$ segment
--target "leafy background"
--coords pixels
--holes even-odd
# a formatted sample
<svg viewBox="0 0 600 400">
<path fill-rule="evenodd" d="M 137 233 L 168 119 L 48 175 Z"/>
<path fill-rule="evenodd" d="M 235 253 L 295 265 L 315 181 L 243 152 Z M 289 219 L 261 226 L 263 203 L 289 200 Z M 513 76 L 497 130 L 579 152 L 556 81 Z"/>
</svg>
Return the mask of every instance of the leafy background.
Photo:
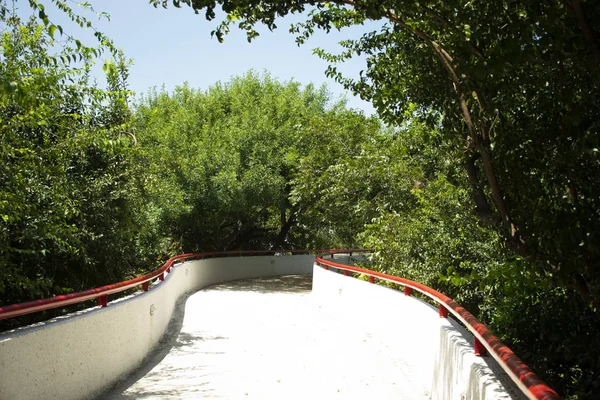
<svg viewBox="0 0 600 400">
<path fill-rule="evenodd" d="M 170 92 L 154 88 L 137 98 L 128 90 L 129 62 L 100 31 L 95 33 L 99 44 L 89 47 L 50 21 L 41 2 L 29 1 L 38 18 L 20 21 L 5 0 L 0 2 L 0 158 L 0 304 L 10 304 L 80 290 L 129 278 L 152 269 L 175 253 L 212 250 L 352 247 L 374 248 L 371 268 L 416 280 L 449 294 L 479 317 L 566 399 L 594 398 L 600 384 L 600 320 L 599 235 L 600 163 L 599 159 L 600 89 L 600 3 L 580 0 L 469 2 L 456 0 L 415 2 L 363 1 L 315 3 L 313 8 L 301 2 L 220 1 L 228 17 L 214 32 L 222 41 L 230 26 L 239 26 L 253 39 L 260 23 L 274 30 L 277 17 L 306 11 L 306 20 L 290 28 L 302 44 L 317 30 L 341 29 L 370 20 L 386 21 L 381 29 L 341 43 L 345 51 L 335 55 L 319 49 L 314 52 L 331 64 L 326 73 L 377 107 L 379 117 L 367 117 L 339 101 L 332 101 L 327 88 L 287 81 L 253 71 L 202 90 L 183 85 Z M 347 77 L 338 72 L 338 64 L 356 55 L 367 55 L 367 69 L 358 77 Z M 90 79 L 91 65 L 102 56 L 107 85 L 102 91 Z M 176 6 L 186 5 L 214 18 L 214 1 L 173 1 Z M 51 2 L 82 28 L 92 24 L 60 0 Z M 4 329 L 36 320 L 30 316 L 16 322 L 3 322 Z"/>
</svg>

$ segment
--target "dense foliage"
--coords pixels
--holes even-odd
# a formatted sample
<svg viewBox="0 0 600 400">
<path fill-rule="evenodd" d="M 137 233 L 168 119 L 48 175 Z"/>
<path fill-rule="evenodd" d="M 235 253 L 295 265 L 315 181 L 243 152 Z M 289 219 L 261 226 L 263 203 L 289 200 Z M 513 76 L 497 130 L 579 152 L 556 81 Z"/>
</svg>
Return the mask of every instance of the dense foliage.
<svg viewBox="0 0 600 400">
<path fill-rule="evenodd" d="M 385 122 L 397 124 L 405 118 L 406 111 L 415 103 L 418 108 L 412 115 L 441 125 L 443 134 L 457 138 L 455 150 L 462 149 L 477 214 L 483 222 L 502 230 L 508 249 L 530 262 L 532 268 L 552 274 L 557 284 L 575 287 L 586 301 L 600 306 L 600 275 L 595 266 L 599 257 L 599 239 L 593 230 L 599 220 L 598 209 L 600 165 L 598 154 L 600 35 L 596 29 L 600 24 L 600 4 L 575 0 L 546 3 L 535 1 L 503 1 L 481 4 L 463 0 L 410 2 L 380 1 L 330 1 L 326 2 L 226 0 L 219 2 L 228 16 L 213 33 L 221 40 L 233 24 L 247 31 L 249 40 L 257 36 L 256 24 L 263 23 L 270 29 L 276 28 L 275 19 L 290 13 L 302 12 L 312 5 L 307 21 L 291 26 L 301 44 L 318 29 L 329 30 L 358 24 L 368 19 L 388 21 L 379 32 L 370 32 L 358 39 L 341 42 L 346 50 L 337 56 L 318 49 L 317 54 L 335 64 L 360 53 L 368 56 L 367 69 L 358 80 L 343 77 L 332 64 L 327 72 L 364 98 L 372 100 Z M 215 1 L 173 1 L 176 6 L 186 4 L 196 11 L 205 10 L 207 19 L 214 19 Z M 442 121 L 431 121 L 431 110 L 442 115 Z M 154 0 L 153 4 L 166 6 L 169 2 Z"/>
<path fill-rule="evenodd" d="M 180 251 L 367 246 L 375 248 L 375 268 L 423 282 L 453 296 L 492 328 L 536 371 L 566 398 L 592 398 L 600 389 L 600 317 L 599 155 L 600 99 L 600 2 L 582 0 L 473 2 L 464 0 L 407 2 L 362 0 L 342 1 L 179 0 L 174 6 L 185 4 L 213 19 L 218 3 L 228 16 L 213 32 L 220 41 L 233 24 L 247 31 L 249 40 L 258 37 L 257 23 L 275 30 L 277 17 L 307 11 L 307 20 L 290 27 L 301 45 L 317 30 L 342 29 L 369 19 L 386 21 L 381 29 L 342 43 L 344 52 L 334 55 L 318 48 L 314 53 L 332 63 L 326 73 L 376 106 L 380 120 L 366 117 L 330 100 L 326 90 L 249 73 L 203 91 L 183 86 L 171 93 L 153 89 L 132 105 L 127 90 L 127 63 L 108 39 L 98 32 L 99 46 L 91 49 L 70 36 L 61 52 L 49 52 L 62 27 L 51 24 L 38 1 L 29 1 L 43 24 L 15 20 L 0 1 L 0 17 L 7 24 L 1 35 L 0 141 L 0 304 L 8 303 L 95 286 L 128 276 Z M 105 65 L 109 89 L 101 92 L 87 81 L 90 64 L 104 50 L 114 59 Z M 367 55 L 367 67 L 358 78 L 339 75 L 335 65 L 355 55 Z M 50 0 L 82 27 L 89 24 L 60 0 Z M 169 1 L 151 0 L 166 7 Z"/>
<path fill-rule="evenodd" d="M 172 94 L 155 90 L 148 93 L 138 104 L 135 120 L 140 145 L 145 157 L 145 169 L 151 172 L 146 187 L 153 210 L 152 224 L 168 238 L 175 238 L 177 250 L 187 252 L 204 250 L 310 248 L 348 243 L 353 237 L 338 237 L 336 230 L 329 229 L 329 218 L 310 214 L 312 186 L 298 190 L 310 172 L 305 169 L 306 159 L 320 153 L 329 160 L 341 153 L 352 154 L 357 144 L 379 133 L 379 123 L 347 110 L 343 103 L 330 104 L 325 88 L 317 89 L 310 85 L 302 89 L 297 82 L 280 83 L 267 75 L 261 77 L 251 72 L 228 83 L 218 83 L 205 92 L 192 89 L 186 85 L 176 88 Z"/>
<path fill-rule="evenodd" d="M 99 45 L 113 56 L 104 65 L 108 86 L 104 91 L 89 82 L 90 69 L 101 51 L 75 43 L 76 39 L 67 38 L 56 52 L 55 26 L 38 20 L 22 21 L 7 9 L 0 8 L 0 16 L 6 24 L 0 35 L 2 87 L 0 93 L 0 304 L 10 304 L 94 287 L 122 280 L 156 267 L 159 262 L 179 252 L 240 249 L 272 249 L 341 246 L 355 240 L 353 232 L 339 233 L 327 215 L 308 213 L 314 198 L 310 185 L 297 190 L 305 181 L 300 172 L 308 173 L 305 160 L 316 158 L 325 148 L 338 146 L 332 156 L 351 155 L 359 144 L 382 133 L 379 121 L 348 110 L 343 101 L 331 103 L 326 88 L 302 87 L 298 82 L 282 82 L 252 72 L 226 83 L 218 83 L 205 92 L 183 86 L 170 93 L 153 90 L 134 103 L 127 89 L 128 61 L 107 42 Z"/>
<path fill-rule="evenodd" d="M 112 64 L 108 76 L 111 91 L 101 92 L 86 82 L 91 60 L 85 59 L 78 68 L 62 62 L 59 55 L 48 55 L 49 40 L 42 27 L 31 21 L 23 23 L 17 17 L 9 17 L 0 38 L 2 62 L 0 68 L 3 83 L 0 94 L 0 158 L 0 295 L 4 304 L 84 289 L 100 283 L 108 283 L 132 273 L 146 261 L 140 255 L 136 240 L 139 222 L 133 210 L 143 207 L 135 182 L 131 138 L 127 133 L 127 110 L 121 107 L 123 92 L 118 65 Z"/>
</svg>

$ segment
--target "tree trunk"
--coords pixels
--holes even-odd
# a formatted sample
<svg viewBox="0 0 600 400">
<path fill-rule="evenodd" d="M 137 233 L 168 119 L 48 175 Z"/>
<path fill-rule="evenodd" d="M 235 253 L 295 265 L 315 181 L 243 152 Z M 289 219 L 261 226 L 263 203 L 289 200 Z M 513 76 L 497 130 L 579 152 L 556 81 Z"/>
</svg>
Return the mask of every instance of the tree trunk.
<svg viewBox="0 0 600 400">
<path fill-rule="evenodd" d="M 477 154 L 467 154 L 464 165 L 466 170 L 469 183 L 471 187 L 475 204 L 475 213 L 479 219 L 487 223 L 497 224 L 498 220 L 495 217 L 484 191 L 482 183 L 475 164 L 475 161 L 479 158 Z"/>
</svg>

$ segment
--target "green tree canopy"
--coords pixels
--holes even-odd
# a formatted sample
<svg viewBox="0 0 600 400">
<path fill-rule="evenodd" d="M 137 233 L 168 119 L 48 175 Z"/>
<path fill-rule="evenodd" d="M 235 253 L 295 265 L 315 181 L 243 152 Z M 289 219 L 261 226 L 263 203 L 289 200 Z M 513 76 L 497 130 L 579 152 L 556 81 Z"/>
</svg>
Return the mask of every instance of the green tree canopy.
<svg viewBox="0 0 600 400">
<path fill-rule="evenodd" d="M 228 16 L 213 32 L 220 41 L 233 24 L 247 31 L 249 41 L 257 36 L 257 23 L 275 30 L 277 19 L 288 14 L 308 11 L 307 20 L 290 27 L 302 44 L 317 28 L 327 31 L 361 23 L 367 19 L 387 21 L 380 31 L 367 33 L 357 40 L 342 41 L 345 52 L 335 55 L 316 49 L 317 54 L 331 62 L 328 73 L 365 99 L 372 100 L 382 118 L 388 123 L 399 123 L 413 102 L 419 107 L 415 117 L 426 118 L 434 111 L 442 114 L 443 134 L 460 138 L 476 213 L 483 221 L 497 226 L 504 234 L 506 246 L 539 269 L 551 272 L 560 284 L 576 287 L 586 300 L 600 307 L 600 274 L 598 270 L 599 237 L 594 230 L 600 221 L 598 211 L 600 164 L 598 156 L 600 61 L 600 3 L 591 1 L 569 0 L 551 2 L 525 1 L 472 2 L 467 0 L 406 2 L 390 1 L 213 1 L 172 1 L 175 6 L 187 5 L 197 12 L 203 11 L 208 20 L 215 18 L 217 4 Z M 360 54 L 367 54 L 367 68 L 359 78 L 344 77 L 337 72 L 335 64 Z M 171 2 L 154 0 L 152 4 L 166 6 Z"/>
<path fill-rule="evenodd" d="M 136 125 L 140 144 L 146 154 L 147 167 L 153 170 L 153 180 L 147 184 L 157 211 L 156 224 L 175 237 L 184 251 L 210 250 L 306 248 L 351 243 L 355 235 L 340 235 L 344 219 L 336 218 L 333 230 L 320 225 L 315 215 L 311 216 L 311 195 L 317 196 L 313 185 L 302 181 L 312 174 L 305 170 L 308 158 L 317 153 L 332 163 L 340 153 L 353 153 L 357 145 L 371 135 L 377 135 L 380 129 L 379 123 L 347 109 L 343 102 L 330 104 L 329 95 L 324 87 L 319 89 L 309 85 L 303 88 L 296 81 L 281 83 L 267 75 L 261 76 L 251 72 L 226 83 L 217 83 L 205 92 L 192 89 L 186 85 L 176 88 L 172 94 L 161 91 L 152 91 L 141 100 L 136 112 Z M 307 188 L 299 196 L 297 187 L 307 184 Z M 319 222 L 327 224 L 328 218 L 319 218 Z"/>
<path fill-rule="evenodd" d="M 33 21 L 23 22 L 12 15 L 2 19 L 7 25 L 0 33 L 0 75 L 5 80 L 0 92 L 0 294 L 3 305 L 87 288 L 116 281 L 136 272 L 149 255 L 139 256 L 136 239 L 140 224 L 135 210 L 143 208 L 134 173 L 135 150 L 128 125 L 129 117 L 126 101 L 126 62 L 121 58 L 107 67 L 108 91 L 101 91 L 88 83 L 88 74 L 93 58 L 84 58 L 80 66 L 74 66 L 65 56 L 71 52 L 68 46 L 57 54 L 48 54 L 53 42 L 45 33 L 45 27 Z"/>
</svg>

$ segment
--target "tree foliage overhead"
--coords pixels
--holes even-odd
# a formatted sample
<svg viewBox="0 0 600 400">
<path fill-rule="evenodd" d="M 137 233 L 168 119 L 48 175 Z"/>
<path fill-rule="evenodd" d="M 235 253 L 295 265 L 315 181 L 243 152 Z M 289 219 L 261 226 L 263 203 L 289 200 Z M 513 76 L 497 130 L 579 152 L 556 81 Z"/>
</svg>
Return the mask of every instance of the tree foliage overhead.
<svg viewBox="0 0 600 400">
<path fill-rule="evenodd" d="M 0 303 L 9 304 L 81 290 L 118 281 L 156 266 L 156 262 L 181 251 L 325 247 L 354 240 L 354 234 L 340 235 L 322 215 L 310 216 L 303 211 L 309 207 L 307 191 L 293 195 L 303 158 L 321 150 L 324 143 L 339 144 L 350 155 L 358 142 L 379 133 L 380 123 L 346 109 L 344 102 L 330 103 L 326 88 L 302 87 L 296 82 L 281 83 L 267 75 L 260 77 L 253 73 L 214 86 L 205 92 L 179 86 L 172 95 L 153 90 L 131 109 L 127 81 L 129 74 L 125 57 L 117 51 L 114 60 L 104 62 L 108 88 L 102 91 L 87 81 L 96 55 L 91 51 L 80 61 L 71 56 L 70 40 L 56 53 L 46 25 L 34 19 L 26 22 L 10 13 L 0 15 L 7 26 L 0 34 L 1 80 L 0 102 Z"/>
</svg>

